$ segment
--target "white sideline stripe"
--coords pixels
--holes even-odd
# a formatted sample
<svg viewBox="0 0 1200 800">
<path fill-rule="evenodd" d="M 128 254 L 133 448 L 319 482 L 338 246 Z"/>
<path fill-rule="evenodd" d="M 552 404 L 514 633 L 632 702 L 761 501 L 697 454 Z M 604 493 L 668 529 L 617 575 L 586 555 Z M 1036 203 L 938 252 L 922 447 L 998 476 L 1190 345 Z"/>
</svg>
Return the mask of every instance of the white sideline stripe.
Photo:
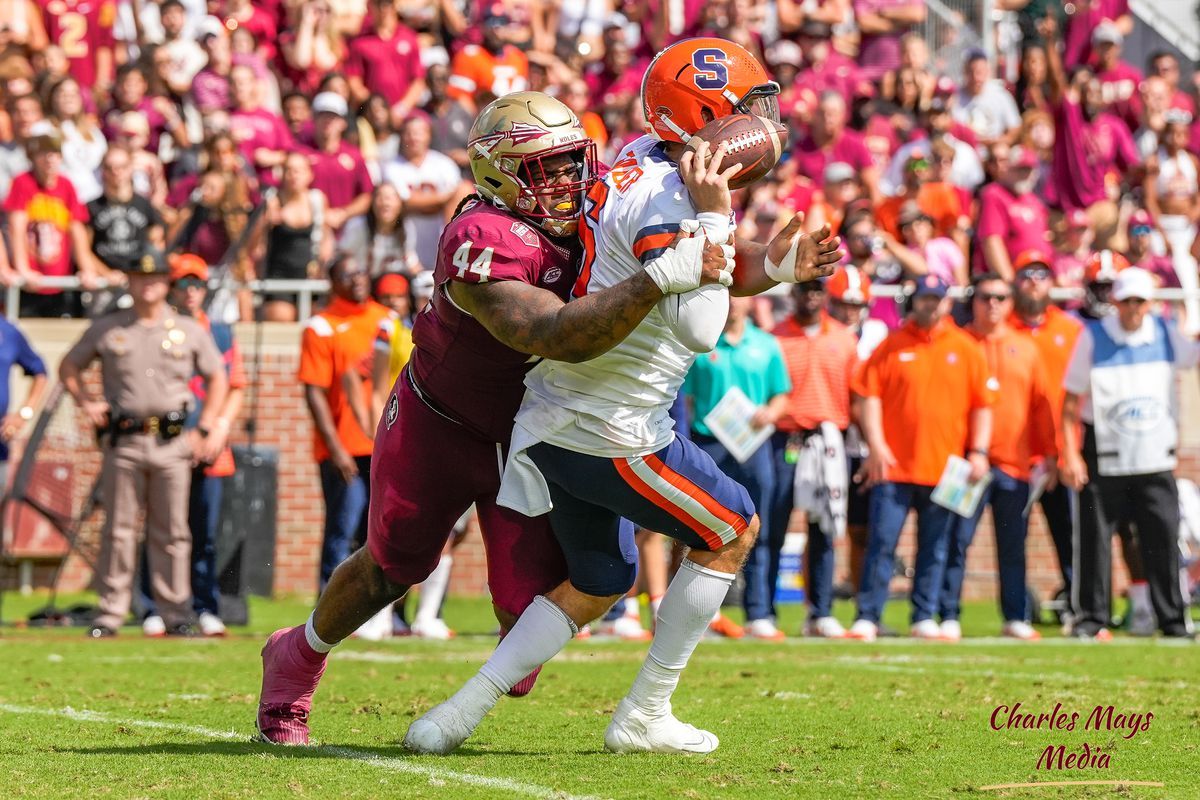
<svg viewBox="0 0 1200 800">
<path fill-rule="evenodd" d="M 550 800 L 597 800 L 589 796 L 578 796 L 534 784 L 524 783 L 508 779 L 460 772 L 423 765 L 401 759 L 339 746 L 317 746 L 316 750 L 349 760 L 357 761 L 389 771 L 423 776 L 433 781 L 453 782 L 497 790 L 519 795 Z M 203 738 L 254 743 L 248 734 L 231 731 L 224 731 L 180 723 L 143 719 L 117 717 L 103 712 L 74 709 L 68 706 L 60 709 L 49 709 L 0 703 L 0 712 L 15 714 L 54 717 L 64 717 L 77 721 L 143 727 L 191 734 Z M 281 754 L 287 754 L 292 748 L 280 747 Z"/>
<path fill-rule="evenodd" d="M 698 500 L 666 479 L 648 465 L 642 457 L 624 459 L 628 466 L 646 485 L 657 493 L 663 500 L 681 510 L 708 528 L 724 545 L 736 538 L 736 533 L 730 525 L 711 512 Z"/>
</svg>

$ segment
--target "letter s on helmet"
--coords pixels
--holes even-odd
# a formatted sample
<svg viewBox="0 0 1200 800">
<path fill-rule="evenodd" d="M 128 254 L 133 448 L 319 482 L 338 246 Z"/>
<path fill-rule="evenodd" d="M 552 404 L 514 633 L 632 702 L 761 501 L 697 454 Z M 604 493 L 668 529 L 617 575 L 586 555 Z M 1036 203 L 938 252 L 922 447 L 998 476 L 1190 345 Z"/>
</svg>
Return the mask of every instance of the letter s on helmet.
<svg viewBox="0 0 1200 800">
<path fill-rule="evenodd" d="M 675 43 L 659 53 L 651 63 L 643 79 L 641 94 L 645 116 L 656 136 L 663 141 L 686 143 L 690 137 L 712 120 L 740 113 L 753 114 L 779 122 L 778 101 L 779 85 L 770 79 L 761 64 L 741 45 L 718 38 L 694 38 Z"/>
<path fill-rule="evenodd" d="M 572 111 L 560 101 L 540 92 L 526 91 L 509 94 L 492 101 L 478 115 L 469 134 L 467 150 L 476 189 L 486 200 L 529 219 L 552 235 L 565 236 L 576 232 L 584 196 L 596 178 L 596 149 Z M 554 182 L 544 165 L 547 158 L 568 154 L 578 167 L 571 182 Z M 553 209 L 551 199 L 571 195 L 571 208 Z"/>
</svg>

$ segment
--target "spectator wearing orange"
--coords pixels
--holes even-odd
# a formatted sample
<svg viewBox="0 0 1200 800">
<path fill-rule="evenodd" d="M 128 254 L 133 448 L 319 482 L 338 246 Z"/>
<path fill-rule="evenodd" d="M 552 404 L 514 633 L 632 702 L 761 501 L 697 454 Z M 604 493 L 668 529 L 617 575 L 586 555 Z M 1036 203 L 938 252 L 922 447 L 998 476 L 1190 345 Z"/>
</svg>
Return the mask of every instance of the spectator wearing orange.
<svg viewBox="0 0 1200 800">
<path fill-rule="evenodd" d="M 1057 459 L 1054 419 L 1050 403 L 1051 391 L 1037 346 L 1028 337 L 1010 328 L 1006 322 L 1013 309 L 1013 291 L 1010 285 L 994 273 L 976 276 L 972 283 L 973 321 L 964 329 L 978 342 L 986 358 L 990 385 L 996 396 L 993 412 L 992 443 L 989 454 L 992 478 L 972 518 L 957 517 L 953 527 L 945 577 L 939 599 L 942 638 L 955 641 L 961 638 L 960 605 L 967 555 L 985 506 L 991 506 L 1000 584 L 1000 605 L 1004 619 L 1002 635 L 1022 640 L 1035 640 L 1041 637 L 1031 625 L 1026 589 L 1026 565 L 1025 542 L 1029 523 L 1024 512 L 1030 493 L 1031 470 L 1038 462 L 1048 469 L 1050 486 L 1056 485 Z"/>
<path fill-rule="evenodd" d="M 907 202 L 914 201 L 933 224 L 935 236 L 953 239 L 965 254 L 967 245 L 966 228 L 969 223 L 969 206 L 964 207 L 957 187 L 945 180 L 934 181 L 934 155 L 940 155 L 953 161 L 953 148 L 942 139 L 930 147 L 934 151 L 928 154 L 919 150 L 910 155 L 905 165 L 903 187 L 899 193 L 884 200 L 876 209 L 876 217 L 881 228 L 899 240 L 903 238 L 899 218 L 902 209 Z"/>
<path fill-rule="evenodd" d="M 834 319 L 825 311 L 827 292 L 823 281 L 810 281 L 793 287 L 794 313 L 772 331 L 780 344 L 792 388 L 784 412 L 780 415 L 772 441 L 776 478 L 775 492 L 768 512 L 772 569 L 767 577 L 772 587 L 777 578 L 779 555 L 795 503 L 795 477 L 799 460 L 814 437 L 823 442 L 823 451 L 834 444 L 823 440 L 829 424 L 838 432 L 836 438 L 843 441 L 838 451 L 844 452 L 844 434 L 850 426 L 850 381 L 858 364 L 856 336 L 843 324 Z M 840 531 L 827 529 L 820 521 L 821 514 L 808 513 L 805 586 L 809 610 L 804 635 L 832 638 L 844 637 L 845 631 L 832 614 L 834 567 L 834 542 Z M 849 485 L 825 486 L 825 490 L 845 499 Z M 846 526 L 852 523 L 847 509 Z"/>
<path fill-rule="evenodd" d="M 452 58 L 448 92 L 449 96 L 461 102 L 473 112 L 495 98 L 528 88 L 529 72 L 529 61 L 523 52 L 508 41 L 506 30 L 511 21 L 503 6 L 498 4 L 488 8 L 483 19 L 483 41 L 481 45 L 467 44 Z"/>
<path fill-rule="evenodd" d="M 567 85 L 562 97 L 563 101 L 576 114 L 587 136 L 595 142 L 598 150 L 603 152 L 608 142 L 608 133 L 602 117 L 597 113 L 589 108 L 590 102 L 590 93 L 586 81 L 581 77 L 576 77 Z"/>
<path fill-rule="evenodd" d="M 318 464 L 326 510 L 320 569 L 320 584 L 323 589 L 335 567 L 350 554 L 352 547 L 365 541 L 372 439 L 357 422 L 341 378 L 344 373 L 356 368 L 371 355 L 380 320 L 389 312 L 370 298 L 370 283 L 366 268 L 350 255 L 338 255 L 330 267 L 331 299 L 327 306 L 307 322 L 302 335 L 300 365 L 298 375 L 315 428 L 314 455 Z M 363 388 L 364 396 L 370 398 L 371 387 L 368 380 Z"/>
<path fill-rule="evenodd" d="M 1078 318 L 1065 312 L 1050 302 L 1050 291 L 1053 285 L 1052 273 L 1041 250 L 1032 250 L 1019 255 L 1014 263 L 1016 277 L 1013 287 L 1013 310 L 1008 323 L 1014 333 L 1028 338 L 1037 347 L 1044 372 L 1058 451 L 1062 451 L 1061 416 L 1064 378 L 1067 366 L 1082 326 Z M 1072 502 L 1070 490 L 1061 483 L 1044 491 L 1039 501 L 1056 550 L 1065 592 L 1069 593 L 1072 582 L 1073 547 Z"/>
<path fill-rule="evenodd" d="M 917 553 L 912 592 L 912 636 L 919 638 L 941 638 L 940 626 L 934 619 L 943 580 L 954 513 L 932 501 L 932 492 L 951 456 L 966 456 L 971 465 L 970 480 L 977 481 L 988 472 L 994 393 L 988 384 L 988 365 L 977 343 L 947 317 L 951 306 L 946 283 L 931 275 L 918 280 L 912 298 L 912 311 L 905 325 L 887 338 L 856 374 L 851 389 L 863 399 L 859 420 L 870 451 L 857 479 L 865 479 L 871 488 L 868 548 L 857 599 L 857 619 L 847 634 L 852 638 L 874 641 L 888 595 L 897 543 L 910 509 L 917 511 Z"/>
</svg>

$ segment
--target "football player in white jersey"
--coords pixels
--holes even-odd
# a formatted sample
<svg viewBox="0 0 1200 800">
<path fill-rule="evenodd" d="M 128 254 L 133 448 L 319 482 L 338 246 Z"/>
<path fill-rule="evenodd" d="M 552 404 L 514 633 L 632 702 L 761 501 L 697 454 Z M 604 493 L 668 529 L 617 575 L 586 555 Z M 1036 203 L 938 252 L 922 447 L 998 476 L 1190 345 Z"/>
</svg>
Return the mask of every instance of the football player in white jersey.
<svg viewBox="0 0 1200 800">
<path fill-rule="evenodd" d="M 558 652 L 584 624 L 597 617 L 625 593 L 636 576 L 635 526 L 666 533 L 691 547 L 661 604 L 650 652 L 628 695 L 619 705 L 604 740 L 614 752 L 712 752 L 718 737 L 675 719 L 669 702 L 681 673 L 754 542 L 760 523 L 745 489 L 721 472 L 708 455 L 688 440 L 674 437 L 668 411 L 696 354 L 714 348 L 728 313 L 728 290 L 718 285 L 662 301 L 623 342 L 595 359 L 578 364 L 544 360 L 526 376 L 527 392 L 517 417 L 499 502 L 530 516 L 550 512 L 552 527 L 567 559 L 569 580 L 529 606 L 489 661 L 458 693 L 411 724 L 404 745 L 417 752 L 448 753 L 462 743 L 510 686 Z M 692 39 L 668 47 L 650 64 L 642 88 L 643 107 L 654 132 L 626 146 L 608 176 L 589 192 L 581 232 L 585 254 L 574 296 L 601 290 L 637 273 L 667 245 L 682 219 L 698 219 L 709 241 L 726 241 L 734 230 L 728 182 L 735 169 L 720 170 L 721 149 L 713 156 L 708 179 L 687 190 L 678 169 L 707 156 L 707 143 L 685 152 L 687 141 L 710 120 L 743 112 L 778 118 L 777 86 L 743 47 L 721 39 Z M 779 281 L 798 282 L 828 275 L 839 256 L 828 229 L 803 235 L 797 218 L 768 246 L 739 242 L 733 290 L 740 294 L 758 293 Z M 697 214 L 697 206 L 723 210 Z"/>
</svg>

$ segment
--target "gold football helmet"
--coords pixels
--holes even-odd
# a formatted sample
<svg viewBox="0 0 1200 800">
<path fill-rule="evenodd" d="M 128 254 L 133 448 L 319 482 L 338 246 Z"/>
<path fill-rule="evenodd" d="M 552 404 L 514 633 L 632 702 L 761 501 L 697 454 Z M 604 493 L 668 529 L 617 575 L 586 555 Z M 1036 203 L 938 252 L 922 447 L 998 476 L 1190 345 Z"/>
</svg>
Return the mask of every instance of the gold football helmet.
<svg viewBox="0 0 1200 800">
<path fill-rule="evenodd" d="M 469 134 L 468 151 L 474 181 L 479 194 L 496 205 L 525 217 L 552 235 L 565 236 L 575 233 L 586 193 L 596 178 L 596 149 L 573 112 L 561 102 L 541 92 L 526 91 L 506 95 L 491 102 L 479 114 Z"/>
</svg>

